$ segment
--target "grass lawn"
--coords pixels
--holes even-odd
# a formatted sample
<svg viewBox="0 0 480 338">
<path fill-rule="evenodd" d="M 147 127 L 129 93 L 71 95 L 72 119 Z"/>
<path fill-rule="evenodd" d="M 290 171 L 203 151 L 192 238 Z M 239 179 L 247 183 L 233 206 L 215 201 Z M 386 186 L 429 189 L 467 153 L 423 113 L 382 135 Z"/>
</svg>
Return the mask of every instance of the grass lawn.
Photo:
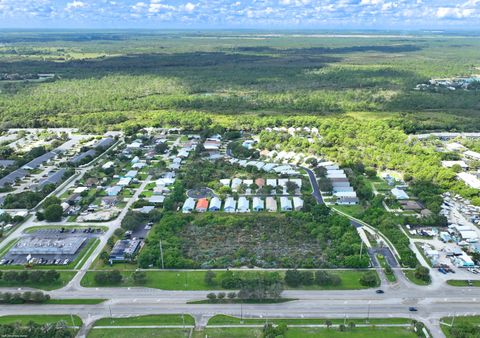
<svg viewBox="0 0 480 338">
<path fill-rule="evenodd" d="M 284 336 L 286 338 L 303 338 L 307 337 L 324 338 L 350 337 L 361 338 L 381 338 L 385 337 L 394 338 L 403 338 L 416 337 L 418 336 L 407 328 L 389 327 L 390 328 L 380 327 L 373 328 L 356 328 L 352 330 L 348 330 L 344 332 L 340 332 L 337 328 L 332 328 L 328 329 L 324 328 L 289 328 Z M 220 338 L 227 337 L 231 338 L 262 337 L 262 328 L 207 328 L 203 333 L 194 335 L 196 338 L 208 336 L 210 338 Z"/>
<path fill-rule="evenodd" d="M 456 317 L 453 321 L 454 326 L 459 325 L 457 324 L 469 323 L 479 327 L 480 323 L 480 316 L 467 316 L 463 317 Z M 450 326 L 444 325 L 440 325 L 443 332 L 447 338 L 449 338 L 453 337 L 450 332 L 451 328 Z M 443 322 L 448 324 L 452 324 L 452 317 L 443 317 L 445 318 L 441 318 L 441 322 Z"/>
<path fill-rule="evenodd" d="M 468 280 L 449 280 L 448 279 L 447 284 L 453 286 L 462 287 L 469 286 L 480 287 L 480 280 L 470 280 L 471 284 L 470 286 Z"/>
<path fill-rule="evenodd" d="M 408 279 L 415 284 L 423 286 L 429 285 L 430 283 L 431 282 L 426 282 L 415 277 L 415 271 L 413 270 L 403 270 L 403 271 Z"/>
<path fill-rule="evenodd" d="M 358 218 L 363 214 L 364 210 L 364 208 L 360 205 L 353 205 L 349 206 L 339 205 L 335 205 L 334 207 L 342 212 L 343 212 L 356 218 Z"/>
<path fill-rule="evenodd" d="M 190 329 L 182 330 L 184 329 L 169 329 L 149 328 L 127 329 L 123 328 L 121 329 L 91 329 L 87 337 L 90 338 L 129 338 L 150 337 L 173 338 L 182 338 L 189 337 Z"/>
<path fill-rule="evenodd" d="M 75 326 L 80 326 L 83 324 L 81 318 L 75 315 L 71 316 L 72 315 L 14 315 L 10 316 L 0 316 L 0 325 L 10 324 L 18 322 L 22 325 L 26 325 L 29 321 L 33 321 L 36 323 L 40 324 L 53 323 L 61 321 L 65 321 L 68 325 L 72 325 L 72 319 L 73 317 L 73 322 Z"/>
<path fill-rule="evenodd" d="M 105 299 L 51 299 L 44 303 L 44 304 L 48 304 L 69 305 L 79 305 L 77 304 L 83 305 L 100 304 L 107 300 Z"/>
<path fill-rule="evenodd" d="M 32 282 L 18 283 L 14 282 L 14 283 L 7 282 L 3 280 L 0 281 L 0 287 L 30 287 L 48 291 L 61 288 L 67 284 L 74 276 L 78 272 L 74 271 L 57 271 L 61 274 L 59 280 L 53 283 L 30 283 Z"/>
<path fill-rule="evenodd" d="M 193 317 L 189 315 L 184 315 L 184 322 L 181 314 L 167 314 L 163 315 L 152 315 L 140 316 L 124 318 L 102 318 L 95 322 L 94 326 L 138 326 L 161 325 L 195 325 L 195 321 Z"/>
<path fill-rule="evenodd" d="M 205 284 L 204 277 L 206 271 L 147 271 L 147 282 L 144 286 L 168 290 L 206 290 L 221 289 L 220 285 L 209 286 Z M 366 272 L 362 270 L 338 270 L 330 272 L 339 276 L 343 282 L 337 286 L 327 286 L 323 287 L 315 285 L 303 287 L 298 289 L 319 290 L 337 290 L 366 289 L 359 282 L 361 275 Z M 81 285 L 87 287 L 96 287 L 98 286 L 94 279 L 95 272 L 89 271 L 81 281 Z M 122 282 L 119 286 L 135 286 L 132 276 L 133 271 L 120 271 L 124 277 Z M 242 275 L 259 273 L 259 271 L 236 271 L 234 272 Z M 217 276 L 223 272 L 218 270 Z"/>
<path fill-rule="evenodd" d="M 313 324 L 320 325 L 324 325 L 327 319 L 315 318 L 268 318 L 268 322 L 276 324 L 299 325 L 308 325 Z M 209 319 L 208 325 L 237 325 L 241 324 L 239 317 L 235 317 L 224 315 L 217 315 Z M 407 324 L 411 323 L 411 320 L 406 318 L 369 318 L 369 324 Z M 264 324 L 266 320 L 265 318 L 243 318 L 243 324 Z M 347 323 L 350 322 L 354 322 L 357 324 L 365 324 L 366 319 L 348 319 Z M 344 319 L 328 319 L 335 325 L 344 323 Z"/>
</svg>

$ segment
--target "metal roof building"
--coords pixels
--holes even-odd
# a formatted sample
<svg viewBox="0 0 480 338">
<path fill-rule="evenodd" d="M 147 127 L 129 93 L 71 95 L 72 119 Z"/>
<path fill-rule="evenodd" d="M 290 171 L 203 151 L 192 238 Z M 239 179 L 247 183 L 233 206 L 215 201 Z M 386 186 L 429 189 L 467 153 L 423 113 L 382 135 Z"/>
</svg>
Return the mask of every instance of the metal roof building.
<svg viewBox="0 0 480 338">
<path fill-rule="evenodd" d="M 224 210 L 225 212 L 229 212 L 231 213 L 236 211 L 236 202 L 234 198 L 232 197 L 227 197 L 226 201 L 225 199 Z"/>
<path fill-rule="evenodd" d="M 278 208 L 277 207 L 277 202 L 275 198 L 270 196 L 266 198 L 266 209 L 270 212 L 276 212 Z"/>
<path fill-rule="evenodd" d="M 220 211 L 221 207 L 221 200 L 217 197 L 213 197 L 210 202 L 209 211 Z"/>
<path fill-rule="evenodd" d="M 264 202 L 261 198 L 257 197 L 254 197 L 253 200 L 253 206 L 252 206 L 254 211 L 263 211 L 264 209 Z"/>
<path fill-rule="evenodd" d="M 92 149 L 89 150 L 81 153 L 80 153 L 71 158 L 70 161 L 71 163 L 76 164 L 80 163 L 82 160 L 90 156 L 91 157 L 93 158 L 96 154 L 96 151 Z"/>
<path fill-rule="evenodd" d="M 193 211 L 195 207 L 195 200 L 192 198 L 187 198 L 182 208 L 182 212 L 184 213 L 188 213 Z"/>
<path fill-rule="evenodd" d="M 32 170 L 37 168 L 44 163 L 56 157 L 57 153 L 50 151 L 34 159 L 23 166 L 22 168 L 29 170 Z"/>
<path fill-rule="evenodd" d="M 237 211 L 242 213 L 249 212 L 250 212 L 249 204 L 249 200 L 246 197 L 242 196 L 241 196 L 238 201 Z"/>
<path fill-rule="evenodd" d="M 281 210 L 284 211 L 291 211 L 292 209 L 292 203 L 290 199 L 284 196 L 280 197 L 280 202 Z"/>
<path fill-rule="evenodd" d="M 42 188 L 45 186 L 49 184 L 52 184 L 57 185 L 62 181 L 63 177 L 65 174 L 66 170 L 65 168 L 61 168 L 43 180 L 38 183 L 37 188 L 43 189 Z"/>
<path fill-rule="evenodd" d="M 20 168 L 12 172 L 6 176 L 0 179 L 0 187 L 4 187 L 6 185 L 13 185 L 16 181 L 24 178 L 28 173 L 25 169 Z"/>
</svg>

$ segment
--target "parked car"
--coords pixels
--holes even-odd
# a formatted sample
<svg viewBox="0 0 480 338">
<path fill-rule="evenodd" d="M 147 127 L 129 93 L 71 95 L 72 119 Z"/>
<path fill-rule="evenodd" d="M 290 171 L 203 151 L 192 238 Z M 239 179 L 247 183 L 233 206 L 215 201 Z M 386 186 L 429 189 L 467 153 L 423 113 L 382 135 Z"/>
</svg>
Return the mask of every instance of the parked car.
<svg viewBox="0 0 480 338">
<path fill-rule="evenodd" d="M 379 294 L 384 294 L 384 291 L 379 289 L 380 290 L 376 290 L 376 293 Z"/>
<path fill-rule="evenodd" d="M 409 311 L 413 312 L 417 312 L 419 310 L 417 308 L 413 307 L 409 307 Z"/>
</svg>

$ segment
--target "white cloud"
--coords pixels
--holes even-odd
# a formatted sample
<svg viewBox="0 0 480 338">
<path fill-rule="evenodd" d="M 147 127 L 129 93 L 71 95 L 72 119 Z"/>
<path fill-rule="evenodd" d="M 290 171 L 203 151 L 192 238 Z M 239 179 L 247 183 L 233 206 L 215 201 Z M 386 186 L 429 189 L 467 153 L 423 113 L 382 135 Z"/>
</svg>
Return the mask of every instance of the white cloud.
<svg viewBox="0 0 480 338">
<path fill-rule="evenodd" d="M 83 8 L 87 7 L 87 4 L 84 2 L 75 0 L 72 2 L 67 3 L 65 9 L 68 11 Z"/>
<path fill-rule="evenodd" d="M 459 19 L 471 17 L 475 12 L 475 10 L 474 9 L 470 9 L 455 7 L 439 7 L 436 13 L 436 16 L 441 19 Z"/>
<path fill-rule="evenodd" d="M 188 3 L 184 5 L 184 7 L 185 11 L 190 12 L 194 11 L 196 7 L 196 5 L 192 3 L 188 2 Z"/>
</svg>

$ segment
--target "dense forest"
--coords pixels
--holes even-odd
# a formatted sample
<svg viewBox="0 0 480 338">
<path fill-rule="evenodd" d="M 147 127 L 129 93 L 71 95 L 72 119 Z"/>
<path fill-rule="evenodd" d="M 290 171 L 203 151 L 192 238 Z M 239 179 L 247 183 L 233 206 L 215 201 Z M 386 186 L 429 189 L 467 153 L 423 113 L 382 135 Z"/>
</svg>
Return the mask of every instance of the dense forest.
<svg viewBox="0 0 480 338">
<path fill-rule="evenodd" d="M 420 129 L 478 129 L 480 100 L 477 91 L 414 91 L 415 86 L 436 77 L 471 75 L 478 71 L 480 40 L 476 37 L 413 35 L 402 37 L 380 36 L 366 38 L 344 37 L 340 38 L 303 34 L 293 36 L 286 34 L 270 35 L 252 32 L 245 34 L 229 32 L 96 32 L 1 32 L 0 37 L 0 74 L 17 74 L 15 78 L 30 74 L 47 73 L 55 74 L 54 78 L 43 81 L 0 81 L 0 117 L 3 127 L 13 126 L 70 125 L 102 129 L 120 127 L 133 123 L 146 124 L 158 123 L 166 115 L 208 115 L 215 119 L 243 116 L 270 116 L 282 119 L 286 116 L 302 116 L 351 115 L 363 118 L 399 118 L 408 132 Z"/>
</svg>

